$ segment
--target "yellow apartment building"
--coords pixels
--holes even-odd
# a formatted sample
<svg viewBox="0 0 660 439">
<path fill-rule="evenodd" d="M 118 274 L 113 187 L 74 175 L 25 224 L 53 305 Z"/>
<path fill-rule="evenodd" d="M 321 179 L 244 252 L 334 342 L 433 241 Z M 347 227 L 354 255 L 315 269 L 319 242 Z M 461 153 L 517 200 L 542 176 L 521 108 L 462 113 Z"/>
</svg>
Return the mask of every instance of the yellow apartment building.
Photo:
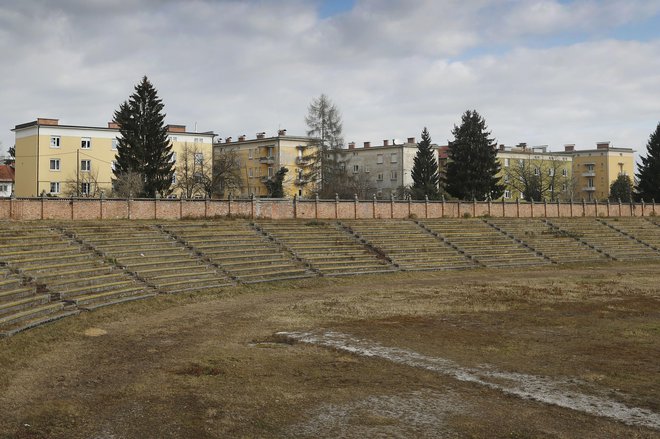
<svg viewBox="0 0 660 439">
<path fill-rule="evenodd" d="M 497 152 L 497 157 L 501 166 L 500 179 L 505 188 L 503 196 L 505 200 L 517 199 L 525 200 L 523 192 L 525 184 L 529 184 L 533 180 L 538 183 L 541 194 L 541 198 L 547 201 L 568 200 L 573 196 L 572 171 L 572 156 L 549 151 L 546 145 L 529 147 L 523 142 L 514 147 L 499 145 Z"/>
<path fill-rule="evenodd" d="M 619 175 L 628 175 L 634 182 L 634 150 L 630 148 L 612 147 L 610 142 L 598 142 L 595 149 L 585 150 L 575 150 L 575 145 L 571 144 L 565 145 L 565 150 L 561 154 L 572 157 L 572 162 L 576 199 L 584 199 L 588 201 L 608 199 L 610 186 Z"/>
<path fill-rule="evenodd" d="M 284 193 L 288 197 L 311 197 L 315 193 L 316 185 L 314 181 L 309 181 L 306 175 L 312 163 L 310 156 L 315 152 L 315 139 L 301 136 L 288 136 L 285 130 L 279 130 L 277 136 L 266 137 L 265 133 L 258 133 L 254 139 L 247 139 L 245 135 L 239 136 L 235 142 L 230 136 L 222 142 L 214 143 L 214 153 L 218 154 L 229 151 L 234 151 L 238 156 L 241 178 L 240 194 L 234 194 L 242 197 L 255 196 L 268 196 L 268 191 L 265 183 L 273 178 L 281 167 L 286 167 L 288 171 L 283 182 Z"/>
<path fill-rule="evenodd" d="M 34 121 L 18 125 L 12 130 L 15 134 L 16 175 L 15 194 L 19 197 L 31 197 L 46 194 L 53 196 L 64 196 L 70 193 L 72 184 L 81 196 L 90 196 L 99 195 L 101 190 L 110 196 L 119 130 L 115 123 L 109 122 L 107 127 L 60 125 L 58 119 L 39 118 Z M 212 161 L 214 132 L 196 133 L 187 132 L 184 125 L 167 125 L 168 131 L 175 155 L 181 157 L 185 149 L 195 149 L 198 153 L 198 160 Z"/>
</svg>

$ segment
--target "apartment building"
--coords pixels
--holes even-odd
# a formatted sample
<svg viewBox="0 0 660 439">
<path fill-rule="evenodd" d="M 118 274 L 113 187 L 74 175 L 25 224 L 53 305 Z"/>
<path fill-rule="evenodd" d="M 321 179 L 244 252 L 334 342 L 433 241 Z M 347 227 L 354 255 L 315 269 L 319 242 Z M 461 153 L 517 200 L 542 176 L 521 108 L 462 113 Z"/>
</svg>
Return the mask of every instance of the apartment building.
<svg viewBox="0 0 660 439">
<path fill-rule="evenodd" d="M 34 121 L 18 125 L 12 130 L 15 134 L 16 161 L 15 166 L 16 174 L 15 195 L 21 197 L 38 196 L 44 194 L 52 196 L 62 196 L 71 195 L 90 196 L 99 195 L 101 190 L 110 196 L 117 145 L 117 139 L 120 135 L 118 125 L 110 121 L 106 127 L 100 127 L 69 125 L 60 125 L 58 119 L 39 118 Z M 211 162 L 214 132 L 197 133 L 187 132 L 184 125 L 168 125 L 167 129 L 175 155 L 180 157 L 188 149 L 194 149 L 197 153 L 196 159 Z"/>
<path fill-rule="evenodd" d="M 583 150 L 576 150 L 574 144 L 566 144 L 563 151 L 557 154 L 572 157 L 572 171 L 574 176 L 575 194 L 575 199 L 584 199 L 588 201 L 597 200 L 604 200 L 608 198 L 610 186 L 620 175 L 628 175 L 634 182 L 634 150 L 630 148 L 614 147 L 608 142 L 598 142 L 595 149 Z"/>
<path fill-rule="evenodd" d="M 282 185 L 286 197 L 309 197 L 313 195 L 316 189 L 316 183 L 307 179 L 308 169 L 312 164 L 311 156 L 315 153 L 315 139 L 303 136 L 291 136 L 287 134 L 285 129 L 280 129 L 276 136 L 267 137 L 265 132 L 257 133 L 255 139 L 249 139 L 244 135 L 239 136 L 237 140 L 228 137 L 223 141 L 214 144 L 214 154 L 220 154 L 224 152 L 233 151 L 237 154 L 242 181 L 239 192 L 232 195 L 244 197 L 251 196 L 269 196 L 266 182 L 273 179 L 278 170 L 285 166 L 288 170 Z"/>
<path fill-rule="evenodd" d="M 500 179 L 505 188 L 503 196 L 505 200 L 519 199 L 523 200 L 530 197 L 524 193 L 530 190 L 531 185 L 538 192 L 537 196 L 548 201 L 567 200 L 573 196 L 574 187 L 572 173 L 572 156 L 548 151 L 547 145 L 537 146 L 528 146 L 525 142 L 514 146 L 499 145 L 497 151 L 497 158 L 501 166 Z"/>
<path fill-rule="evenodd" d="M 373 194 L 380 198 L 388 198 L 392 195 L 400 196 L 403 188 L 412 186 L 413 182 L 411 174 L 417 150 L 417 145 L 415 137 L 410 137 L 404 142 L 399 142 L 395 139 L 391 140 L 384 140 L 382 145 L 371 146 L 371 142 L 364 142 L 362 147 L 356 147 L 355 142 L 348 143 L 348 152 L 345 157 L 346 167 L 348 174 L 360 179 L 369 185 L 372 189 Z M 433 144 L 433 148 L 436 153 L 436 159 L 440 164 L 442 157 L 446 157 L 446 148 Z"/>
</svg>

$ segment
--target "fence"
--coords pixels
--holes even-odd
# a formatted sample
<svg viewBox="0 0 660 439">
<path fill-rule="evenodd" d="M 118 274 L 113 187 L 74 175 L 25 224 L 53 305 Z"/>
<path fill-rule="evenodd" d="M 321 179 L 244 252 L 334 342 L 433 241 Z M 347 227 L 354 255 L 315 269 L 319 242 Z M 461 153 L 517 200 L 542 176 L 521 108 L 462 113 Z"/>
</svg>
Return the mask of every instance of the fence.
<svg viewBox="0 0 660 439">
<path fill-rule="evenodd" d="M 656 203 L 564 202 L 485 202 L 390 200 L 376 200 L 264 199 L 229 199 L 225 200 L 207 199 L 200 200 L 77 198 L 56 198 L 42 197 L 0 199 L 0 220 L 98 220 L 111 219 L 166 220 L 236 216 L 250 218 L 293 219 L 298 218 L 302 219 L 429 218 L 459 218 L 484 216 L 525 218 L 542 217 L 657 216 Z"/>
</svg>

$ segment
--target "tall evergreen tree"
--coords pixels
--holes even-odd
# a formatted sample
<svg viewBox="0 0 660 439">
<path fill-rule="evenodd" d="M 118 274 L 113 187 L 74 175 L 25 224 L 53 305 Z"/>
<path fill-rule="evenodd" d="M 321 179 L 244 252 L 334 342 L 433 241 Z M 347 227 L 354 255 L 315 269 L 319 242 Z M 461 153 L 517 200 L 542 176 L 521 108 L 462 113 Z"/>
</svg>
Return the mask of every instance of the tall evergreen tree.
<svg viewBox="0 0 660 439">
<path fill-rule="evenodd" d="M 623 202 L 628 202 L 632 201 L 632 197 L 633 185 L 631 180 L 628 175 L 620 174 L 612 183 L 610 187 L 610 194 L 609 199 L 612 201 L 616 201 L 620 200 Z"/>
<path fill-rule="evenodd" d="M 462 116 L 461 126 L 454 126 L 453 130 L 454 140 L 449 143 L 447 168 L 445 177 L 446 191 L 455 198 L 466 200 L 479 199 L 495 199 L 502 196 L 504 188 L 499 182 L 500 165 L 496 156 L 497 152 L 495 140 L 491 138 L 485 121 L 476 110 L 467 110 Z"/>
<path fill-rule="evenodd" d="M 342 125 L 341 116 L 339 110 L 325 94 L 321 94 L 318 98 L 314 99 L 308 107 L 308 115 L 304 118 L 308 128 L 307 135 L 318 139 L 312 146 L 313 152 L 307 155 L 312 161 L 305 171 L 305 179 L 311 183 L 317 185 L 316 191 L 323 197 L 334 196 L 346 175 L 343 146 Z"/>
<path fill-rule="evenodd" d="M 418 150 L 414 159 L 411 174 L 413 181 L 413 185 L 411 189 L 412 195 L 415 199 L 424 199 L 426 195 L 431 200 L 439 198 L 439 187 L 438 189 L 439 177 L 438 164 L 431 145 L 431 136 L 425 126 L 421 134 L 421 140 L 417 145 Z"/>
<path fill-rule="evenodd" d="M 639 167 L 639 171 L 636 175 L 638 180 L 637 185 L 637 198 L 641 200 L 648 201 L 655 200 L 656 202 L 660 201 L 660 124 L 659 122 L 655 130 L 650 136 L 647 146 L 647 153 L 646 157 L 641 157 L 641 164 Z"/>
<path fill-rule="evenodd" d="M 149 197 L 155 197 L 157 193 L 162 196 L 169 193 L 174 171 L 172 147 L 164 121 L 165 115 L 162 111 L 164 106 L 155 89 L 145 75 L 139 84 L 135 86 L 135 92 L 130 96 L 129 100 L 122 103 L 114 115 L 114 120 L 119 126 L 120 136 L 118 140 L 116 159 L 116 165 L 113 172 L 117 180 L 131 174 L 139 174 L 144 181 L 142 192 L 135 195 Z"/>
</svg>

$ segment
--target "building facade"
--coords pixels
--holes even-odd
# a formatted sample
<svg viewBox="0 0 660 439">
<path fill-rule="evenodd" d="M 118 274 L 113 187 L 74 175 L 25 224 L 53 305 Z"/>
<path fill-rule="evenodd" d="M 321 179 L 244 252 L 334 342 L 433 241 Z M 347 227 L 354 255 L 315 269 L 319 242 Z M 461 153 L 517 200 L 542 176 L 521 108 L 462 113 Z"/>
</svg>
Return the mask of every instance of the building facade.
<svg viewBox="0 0 660 439">
<path fill-rule="evenodd" d="M 384 140 L 382 145 L 371 146 L 371 142 L 364 142 L 362 147 L 356 147 L 354 142 L 349 143 L 345 160 L 347 173 L 355 178 L 363 190 L 360 191 L 363 198 L 372 198 L 375 194 L 376 198 L 402 197 L 406 192 L 406 188 L 412 187 L 413 183 L 411 174 L 417 150 L 417 144 L 414 137 L 409 137 L 406 142 L 398 142 L 394 140 Z M 436 159 L 440 164 L 443 151 L 447 149 L 434 144 L 432 146 L 436 154 Z"/>
<path fill-rule="evenodd" d="M 523 142 L 514 147 L 499 145 L 497 152 L 497 157 L 501 166 L 500 179 L 505 188 L 503 196 L 505 200 L 519 199 L 552 201 L 561 200 L 569 200 L 574 194 L 574 187 L 572 169 L 572 156 L 549 151 L 546 145 L 529 147 Z"/>
<path fill-rule="evenodd" d="M 259 197 L 265 197 L 269 195 L 266 183 L 274 178 L 279 169 L 283 167 L 288 169 L 283 182 L 284 193 L 286 197 L 310 197 L 316 192 L 316 183 L 307 178 L 309 167 L 314 165 L 312 157 L 316 150 L 314 138 L 299 136 L 289 136 L 284 129 L 278 131 L 277 136 L 266 137 L 265 132 L 258 133 L 254 139 L 247 139 L 245 135 L 241 135 L 235 142 L 230 136 L 222 142 L 214 143 L 214 154 L 221 154 L 227 152 L 233 152 L 237 155 L 241 178 L 241 185 L 238 192 L 231 195 L 235 196 L 246 197 L 253 195 Z"/>
<path fill-rule="evenodd" d="M 107 127 L 60 125 L 58 119 L 39 118 L 34 121 L 18 125 L 12 130 L 15 134 L 16 168 L 15 195 L 21 197 L 29 197 L 42 195 L 57 196 L 99 196 L 102 190 L 107 195 L 111 195 L 113 172 L 120 127 L 110 121 Z M 187 132 L 183 125 L 168 125 L 168 130 L 175 157 L 182 157 L 186 151 L 196 151 L 198 159 L 211 163 L 214 132 L 196 133 Z M 176 176 L 181 172 L 178 162 L 175 167 Z"/>
<path fill-rule="evenodd" d="M 0 164 L 0 198 L 10 197 L 14 190 L 15 170 L 13 165 L 7 164 Z"/>
<path fill-rule="evenodd" d="M 575 144 L 568 144 L 564 146 L 564 151 L 558 154 L 572 157 L 572 169 L 574 177 L 575 191 L 575 199 L 583 199 L 588 201 L 597 200 L 604 200 L 608 198 L 611 184 L 616 180 L 619 175 L 628 175 L 634 184 L 634 150 L 630 148 L 613 147 L 610 142 L 598 142 L 595 149 L 583 150 L 575 150 Z"/>
</svg>

